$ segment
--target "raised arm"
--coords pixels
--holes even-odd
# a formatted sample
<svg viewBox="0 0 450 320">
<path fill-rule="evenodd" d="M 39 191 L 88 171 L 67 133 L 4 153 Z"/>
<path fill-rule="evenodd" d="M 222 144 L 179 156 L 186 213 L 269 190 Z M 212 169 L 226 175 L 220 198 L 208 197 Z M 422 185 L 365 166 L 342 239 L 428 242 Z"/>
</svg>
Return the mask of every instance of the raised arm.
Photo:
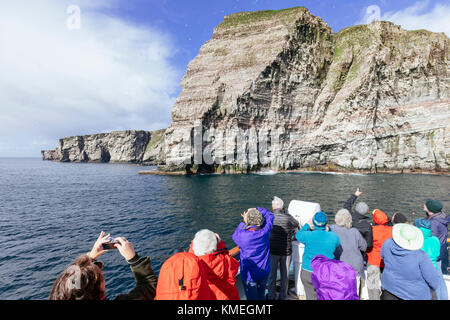
<svg viewBox="0 0 450 320">
<path fill-rule="evenodd" d="M 241 247 L 241 235 L 244 229 L 245 223 L 243 222 L 241 222 L 236 229 L 232 236 L 232 239 L 239 248 Z"/>
<path fill-rule="evenodd" d="M 135 251 L 133 245 L 124 238 L 116 238 L 118 243 L 115 245 L 120 253 L 128 262 L 133 273 L 136 283 L 135 288 L 127 294 L 120 295 L 115 299 L 122 300 L 153 300 L 156 294 L 157 277 L 151 267 L 149 257 L 141 258 L 139 256 Z"/>
<path fill-rule="evenodd" d="M 344 209 L 347 209 L 351 214 L 352 212 L 352 208 L 357 198 L 355 195 L 351 195 L 345 203 L 344 205 Z"/>
<path fill-rule="evenodd" d="M 297 232 L 296 236 L 296 239 L 300 242 L 306 244 L 306 242 L 308 238 L 309 232 L 311 229 L 309 223 L 307 223 Z"/>
<path fill-rule="evenodd" d="M 153 300 L 156 294 L 157 277 L 151 267 L 150 261 L 149 257 L 140 258 L 137 254 L 134 260 L 128 262 L 133 273 L 136 283 L 135 288 L 131 290 L 128 294 L 123 294 L 116 297 L 117 300 Z"/>
<path fill-rule="evenodd" d="M 261 213 L 265 220 L 265 223 L 262 229 L 262 230 L 267 231 L 271 231 L 273 226 L 274 216 L 270 211 L 262 207 L 258 207 L 257 210 Z"/>
<path fill-rule="evenodd" d="M 352 210 L 354 204 L 356 200 L 362 193 L 358 187 L 354 194 L 349 197 L 347 201 L 346 201 L 344 205 L 344 209 L 347 209 L 350 213 L 354 212 Z"/>
</svg>

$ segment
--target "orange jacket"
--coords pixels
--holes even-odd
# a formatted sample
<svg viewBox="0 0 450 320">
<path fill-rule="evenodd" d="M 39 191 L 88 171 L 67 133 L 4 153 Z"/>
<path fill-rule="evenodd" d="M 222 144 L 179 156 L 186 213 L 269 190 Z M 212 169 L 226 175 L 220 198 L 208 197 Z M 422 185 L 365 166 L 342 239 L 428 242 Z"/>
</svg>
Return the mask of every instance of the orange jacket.
<svg viewBox="0 0 450 320">
<path fill-rule="evenodd" d="M 214 300 L 215 297 L 208 285 L 206 272 L 200 259 L 192 253 L 188 252 L 181 252 L 175 254 L 165 261 L 161 268 L 158 279 L 155 300 Z"/>
<path fill-rule="evenodd" d="M 216 300 L 241 300 L 237 289 L 235 285 L 236 280 L 235 277 L 239 269 L 239 262 L 234 258 L 230 256 L 224 242 L 220 241 L 217 247 L 217 251 L 212 253 L 201 256 L 199 258 L 202 263 L 207 276 L 207 280 L 210 288 L 215 296 Z M 189 252 L 193 253 L 192 244 L 191 244 Z"/>
<path fill-rule="evenodd" d="M 386 214 L 378 209 L 373 210 L 373 219 L 374 225 L 372 226 L 373 236 L 373 246 L 367 250 L 367 262 L 372 265 L 384 268 L 384 262 L 381 257 L 380 252 L 382 246 L 387 239 L 392 238 L 392 227 L 386 225 L 388 222 L 388 218 Z"/>
</svg>

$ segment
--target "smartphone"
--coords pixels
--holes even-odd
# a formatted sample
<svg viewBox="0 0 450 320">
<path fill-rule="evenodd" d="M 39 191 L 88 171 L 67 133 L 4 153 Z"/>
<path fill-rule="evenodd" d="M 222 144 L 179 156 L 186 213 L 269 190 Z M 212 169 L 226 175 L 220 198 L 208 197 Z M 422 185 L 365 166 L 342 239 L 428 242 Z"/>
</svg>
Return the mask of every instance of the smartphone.
<svg viewBox="0 0 450 320">
<path fill-rule="evenodd" d="M 115 238 L 109 237 L 108 240 L 110 242 L 102 244 L 103 249 L 106 250 L 115 249 L 117 248 L 113 245 L 117 243 L 118 242 L 113 239 Z"/>
</svg>

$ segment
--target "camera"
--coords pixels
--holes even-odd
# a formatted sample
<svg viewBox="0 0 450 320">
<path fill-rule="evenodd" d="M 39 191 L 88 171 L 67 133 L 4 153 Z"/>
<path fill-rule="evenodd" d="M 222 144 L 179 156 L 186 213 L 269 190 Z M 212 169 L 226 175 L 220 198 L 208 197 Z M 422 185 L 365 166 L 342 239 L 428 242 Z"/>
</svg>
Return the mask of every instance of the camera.
<svg viewBox="0 0 450 320">
<path fill-rule="evenodd" d="M 117 248 L 113 245 L 119 242 L 117 241 L 115 241 L 114 238 L 110 237 L 109 236 L 108 241 L 110 242 L 102 244 L 103 249 L 106 250 L 115 249 Z"/>
</svg>

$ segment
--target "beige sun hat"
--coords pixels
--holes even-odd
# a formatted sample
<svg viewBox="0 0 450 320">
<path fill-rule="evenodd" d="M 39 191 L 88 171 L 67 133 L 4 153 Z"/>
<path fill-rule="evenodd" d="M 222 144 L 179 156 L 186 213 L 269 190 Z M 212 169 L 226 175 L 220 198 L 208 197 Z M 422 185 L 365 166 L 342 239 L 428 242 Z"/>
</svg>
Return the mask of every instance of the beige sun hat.
<svg viewBox="0 0 450 320">
<path fill-rule="evenodd" d="M 424 238 L 423 234 L 420 229 L 412 225 L 403 223 L 398 223 L 393 226 L 393 239 L 397 245 L 407 250 L 418 250 L 422 248 L 424 243 Z"/>
</svg>

